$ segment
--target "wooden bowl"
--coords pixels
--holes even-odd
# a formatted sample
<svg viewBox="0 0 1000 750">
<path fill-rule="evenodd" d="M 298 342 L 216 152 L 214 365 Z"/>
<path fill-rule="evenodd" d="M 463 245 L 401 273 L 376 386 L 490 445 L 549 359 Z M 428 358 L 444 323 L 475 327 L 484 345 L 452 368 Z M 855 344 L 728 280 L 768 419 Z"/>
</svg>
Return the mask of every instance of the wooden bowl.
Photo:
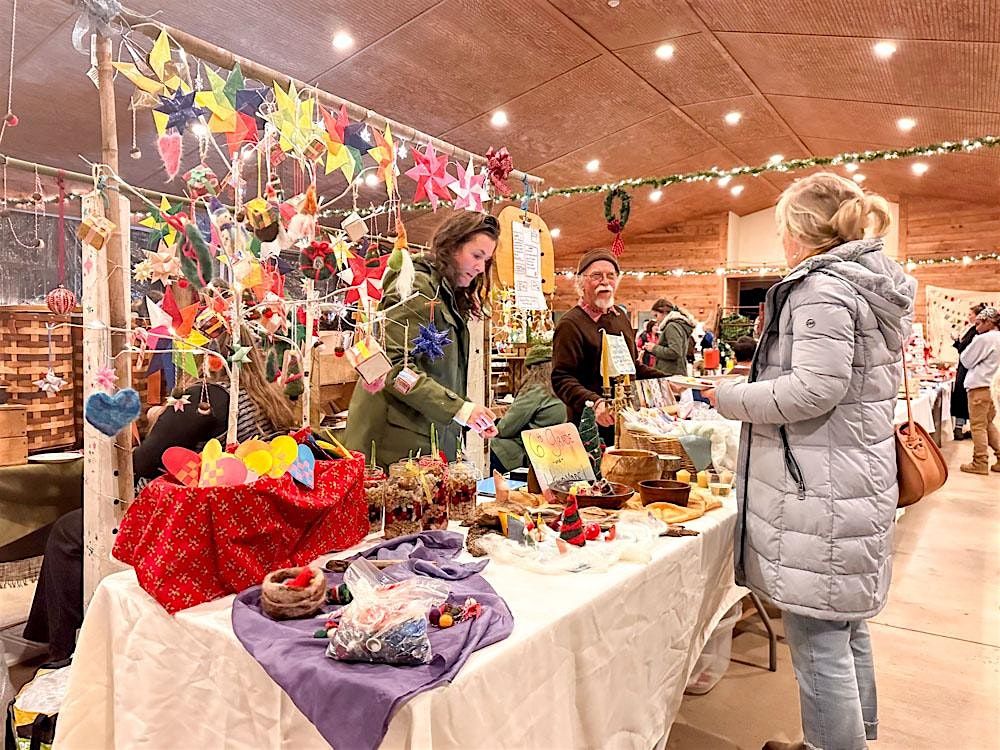
<svg viewBox="0 0 1000 750">
<path fill-rule="evenodd" d="M 631 498 L 634 493 L 633 489 L 625 484 L 610 482 L 614 494 L 602 496 L 577 495 L 578 507 L 597 507 L 609 510 L 619 509 Z M 565 481 L 550 485 L 550 489 L 555 497 L 556 502 L 564 505 L 569 502 L 569 487 L 575 482 Z"/>
<path fill-rule="evenodd" d="M 634 449 L 610 449 L 605 452 L 601 462 L 601 473 L 609 482 L 625 484 L 637 490 L 641 481 L 659 478 L 660 474 L 659 458 L 653 451 Z"/>
<path fill-rule="evenodd" d="M 651 480 L 641 482 L 639 490 L 643 505 L 647 505 L 656 502 L 665 502 L 684 507 L 688 505 L 691 487 L 689 483 L 672 480 Z"/>
</svg>

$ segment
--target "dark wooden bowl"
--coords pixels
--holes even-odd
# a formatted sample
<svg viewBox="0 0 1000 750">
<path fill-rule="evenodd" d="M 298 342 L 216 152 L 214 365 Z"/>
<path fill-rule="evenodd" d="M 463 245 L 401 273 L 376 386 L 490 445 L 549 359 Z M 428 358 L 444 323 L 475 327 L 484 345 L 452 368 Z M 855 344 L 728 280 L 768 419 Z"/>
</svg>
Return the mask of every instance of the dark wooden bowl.
<svg viewBox="0 0 1000 750">
<path fill-rule="evenodd" d="M 644 506 L 655 502 L 666 502 L 680 506 L 687 507 L 691 488 L 689 483 L 672 480 L 649 480 L 640 482 L 639 492 Z"/>
<path fill-rule="evenodd" d="M 597 507 L 608 510 L 616 510 L 621 508 L 634 493 L 633 489 L 627 485 L 619 483 L 610 482 L 614 494 L 602 496 L 577 495 L 578 507 Z M 556 501 L 561 504 L 568 504 L 570 495 L 568 491 L 573 482 L 558 482 L 550 486 Z"/>
</svg>

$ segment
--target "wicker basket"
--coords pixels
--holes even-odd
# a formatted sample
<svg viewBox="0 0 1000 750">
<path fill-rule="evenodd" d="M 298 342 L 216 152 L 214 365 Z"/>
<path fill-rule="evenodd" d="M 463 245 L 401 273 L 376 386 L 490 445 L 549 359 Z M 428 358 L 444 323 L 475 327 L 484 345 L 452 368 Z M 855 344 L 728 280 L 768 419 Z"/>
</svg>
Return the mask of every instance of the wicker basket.
<svg viewBox="0 0 1000 750">
<path fill-rule="evenodd" d="M 625 428 L 621 436 L 621 448 L 634 448 L 653 451 L 658 454 L 667 454 L 680 456 L 682 468 L 688 470 L 693 475 L 697 473 L 693 463 L 678 439 L 673 437 L 654 435 L 643 431 Z"/>
</svg>

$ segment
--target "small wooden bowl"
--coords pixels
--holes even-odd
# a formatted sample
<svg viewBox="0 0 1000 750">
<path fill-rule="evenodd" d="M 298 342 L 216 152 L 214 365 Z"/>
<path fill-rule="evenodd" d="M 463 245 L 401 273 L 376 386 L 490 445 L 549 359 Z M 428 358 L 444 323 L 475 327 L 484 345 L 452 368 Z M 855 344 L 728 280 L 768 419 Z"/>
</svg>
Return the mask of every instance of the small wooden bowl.
<svg viewBox="0 0 1000 750">
<path fill-rule="evenodd" d="M 688 505 L 691 487 L 688 483 L 672 480 L 650 480 L 641 482 L 639 489 L 643 505 L 647 505 L 656 502 L 665 502 L 684 507 Z"/>
<path fill-rule="evenodd" d="M 627 485 L 614 482 L 610 482 L 614 494 L 602 496 L 577 495 L 577 502 L 579 507 L 597 507 L 608 510 L 618 510 L 634 495 L 634 490 Z M 557 502 L 564 505 L 569 502 L 569 488 L 573 482 L 559 482 L 549 486 Z"/>
</svg>

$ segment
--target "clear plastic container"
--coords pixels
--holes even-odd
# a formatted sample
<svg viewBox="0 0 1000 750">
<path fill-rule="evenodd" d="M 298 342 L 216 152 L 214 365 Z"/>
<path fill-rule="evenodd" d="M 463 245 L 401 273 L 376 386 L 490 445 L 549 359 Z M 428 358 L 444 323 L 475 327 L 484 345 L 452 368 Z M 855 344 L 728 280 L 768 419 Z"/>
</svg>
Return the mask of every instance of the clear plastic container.
<svg viewBox="0 0 1000 750">
<path fill-rule="evenodd" d="M 389 539 L 421 531 L 421 517 L 425 500 L 420 469 L 414 461 L 399 461 L 389 467 L 389 476 L 386 481 L 383 493 L 384 507 L 384 536 Z"/>
<path fill-rule="evenodd" d="M 475 515 L 477 492 L 477 484 L 479 477 L 478 469 L 471 463 L 463 460 L 459 460 L 448 465 L 445 481 L 445 489 L 449 518 L 461 522 L 471 522 Z"/>
<path fill-rule="evenodd" d="M 730 662 L 734 628 L 742 613 L 742 602 L 737 602 L 723 617 L 706 643 L 688 681 L 685 692 L 697 695 L 707 694 L 720 681 L 727 670 Z"/>
<path fill-rule="evenodd" d="M 387 475 L 379 466 L 374 467 L 366 467 L 364 478 L 364 491 L 368 508 L 369 534 L 382 534 L 385 511 L 385 495 Z"/>
<path fill-rule="evenodd" d="M 449 514 L 445 483 L 448 465 L 439 458 L 430 456 L 423 456 L 416 462 L 420 470 L 426 498 L 423 507 L 423 512 L 420 517 L 421 530 L 446 530 L 448 526 Z"/>
</svg>

